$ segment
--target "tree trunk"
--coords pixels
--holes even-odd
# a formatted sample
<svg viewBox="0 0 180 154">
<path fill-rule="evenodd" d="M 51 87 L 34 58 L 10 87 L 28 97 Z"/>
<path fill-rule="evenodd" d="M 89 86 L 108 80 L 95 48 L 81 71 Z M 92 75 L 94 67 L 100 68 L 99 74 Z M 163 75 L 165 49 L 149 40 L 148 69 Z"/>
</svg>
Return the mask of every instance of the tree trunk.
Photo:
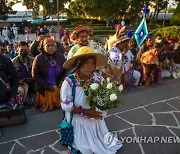
<svg viewBox="0 0 180 154">
<path fill-rule="evenodd" d="M 153 20 L 155 20 L 156 10 L 157 9 L 155 9 L 152 19 Z"/>
<path fill-rule="evenodd" d="M 158 5 L 159 4 L 156 4 L 153 16 L 152 20 L 153 19 L 154 21 L 156 16 Z"/>
<path fill-rule="evenodd" d="M 155 21 L 157 21 L 158 15 L 160 11 L 159 7 L 158 7 L 156 12 Z"/>
<path fill-rule="evenodd" d="M 110 19 L 108 16 L 106 19 L 106 27 L 110 26 L 109 25 Z"/>
</svg>

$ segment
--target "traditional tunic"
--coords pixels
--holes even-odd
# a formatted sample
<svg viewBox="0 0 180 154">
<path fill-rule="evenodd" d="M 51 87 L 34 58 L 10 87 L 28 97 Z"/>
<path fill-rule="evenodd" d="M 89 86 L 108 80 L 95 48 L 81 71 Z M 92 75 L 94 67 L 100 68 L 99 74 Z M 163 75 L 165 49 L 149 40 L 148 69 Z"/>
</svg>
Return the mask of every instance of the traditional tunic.
<svg viewBox="0 0 180 154">
<path fill-rule="evenodd" d="M 72 124 L 74 128 L 74 140 L 73 147 L 80 151 L 81 153 L 86 154 L 94 154 L 92 153 L 99 154 L 103 154 L 101 153 L 108 154 L 115 154 L 118 149 L 122 146 L 121 142 L 117 142 L 117 144 L 112 148 L 114 149 L 107 148 L 105 147 L 103 139 L 105 134 L 108 133 L 108 130 L 105 123 L 104 119 L 102 120 L 97 120 L 91 119 L 87 117 L 78 115 L 79 114 L 73 114 Z M 81 107 L 85 109 L 90 109 L 89 105 L 86 101 L 86 96 L 78 81 L 76 81 L 76 89 L 74 103 L 73 105 L 72 90 L 72 88 L 73 84 L 70 78 L 66 77 L 62 85 L 60 94 L 61 96 L 61 106 L 64 111 L 65 109 L 65 115 L 67 119 L 68 123 L 70 119 L 70 113 L 73 109 L 74 106 L 78 108 Z M 96 73 L 94 73 L 93 80 L 93 82 L 100 83 L 103 79 L 101 76 Z M 75 78 L 75 74 L 73 74 L 74 76 Z"/>
<path fill-rule="evenodd" d="M 116 47 L 112 47 L 109 51 L 109 59 L 108 63 L 110 66 L 109 70 L 113 80 L 117 80 L 117 81 L 120 85 L 122 81 L 123 64 L 123 59 L 121 51 Z"/>
<path fill-rule="evenodd" d="M 133 59 L 134 61 L 134 56 L 130 50 L 125 54 L 124 63 L 125 79 L 126 80 L 127 78 L 127 81 L 124 81 L 129 83 L 130 82 L 134 84 L 134 86 L 138 86 L 138 85 L 141 75 L 138 71 L 134 70 L 133 69 L 131 66 Z"/>
</svg>

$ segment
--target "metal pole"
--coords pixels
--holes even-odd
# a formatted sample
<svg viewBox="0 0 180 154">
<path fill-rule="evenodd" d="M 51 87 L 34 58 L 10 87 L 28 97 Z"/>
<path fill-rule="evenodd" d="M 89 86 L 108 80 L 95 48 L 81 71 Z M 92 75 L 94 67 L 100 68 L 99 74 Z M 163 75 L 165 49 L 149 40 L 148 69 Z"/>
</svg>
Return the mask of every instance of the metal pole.
<svg viewBox="0 0 180 154">
<path fill-rule="evenodd" d="M 49 0 L 49 1 L 51 8 L 51 20 L 52 24 L 51 22 L 53 28 L 53 15 L 52 11 L 53 13 L 52 9 L 53 5 L 52 7 L 53 4 L 53 0 Z"/>
<path fill-rule="evenodd" d="M 53 13 L 52 8 L 52 4 L 51 7 L 51 16 L 52 28 L 53 26 L 53 14 L 52 11 Z"/>
<path fill-rule="evenodd" d="M 58 29 L 60 25 L 59 20 L 59 0 L 57 0 L 57 12 L 58 24 Z"/>
<path fill-rule="evenodd" d="M 163 22 L 163 28 L 165 25 L 166 15 L 168 6 L 168 2 L 167 0 L 167 5 L 165 9 L 165 12 Z"/>
</svg>

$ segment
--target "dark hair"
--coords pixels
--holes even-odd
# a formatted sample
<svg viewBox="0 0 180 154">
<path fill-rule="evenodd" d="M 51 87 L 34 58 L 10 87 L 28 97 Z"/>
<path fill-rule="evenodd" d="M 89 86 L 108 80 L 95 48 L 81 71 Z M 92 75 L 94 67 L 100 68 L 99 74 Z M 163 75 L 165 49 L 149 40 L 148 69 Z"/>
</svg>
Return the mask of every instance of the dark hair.
<svg viewBox="0 0 180 154">
<path fill-rule="evenodd" d="M 13 47 L 13 44 L 9 44 L 8 43 L 7 48 L 8 46 Z"/>
<path fill-rule="evenodd" d="M 64 42 L 63 45 L 69 45 L 69 43 L 68 42 Z"/>
<path fill-rule="evenodd" d="M 177 64 L 180 64 L 180 43 L 176 43 L 175 45 L 175 49 L 173 55 L 174 62 Z"/>
<path fill-rule="evenodd" d="M 161 37 L 162 39 L 162 35 L 161 34 L 157 34 L 156 37 Z"/>
<path fill-rule="evenodd" d="M 148 36 L 145 40 L 146 43 L 148 40 L 152 40 L 153 42 L 153 39 L 149 37 Z"/>
<path fill-rule="evenodd" d="M 162 43 L 164 45 L 170 45 L 170 44 L 167 40 L 163 40 Z"/>
<path fill-rule="evenodd" d="M 163 43 L 154 43 L 153 47 L 156 48 L 161 49 L 163 45 L 161 44 Z"/>
<path fill-rule="evenodd" d="M 81 67 L 79 66 L 82 66 L 86 60 L 92 58 L 96 61 L 96 57 L 94 56 L 85 56 L 83 57 L 82 57 L 76 60 L 76 63 L 77 69 Z"/>
<path fill-rule="evenodd" d="M 24 41 L 20 41 L 18 44 L 18 47 L 23 46 L 27 46 L 28 48 L 28 43 Z"/>
</svg>

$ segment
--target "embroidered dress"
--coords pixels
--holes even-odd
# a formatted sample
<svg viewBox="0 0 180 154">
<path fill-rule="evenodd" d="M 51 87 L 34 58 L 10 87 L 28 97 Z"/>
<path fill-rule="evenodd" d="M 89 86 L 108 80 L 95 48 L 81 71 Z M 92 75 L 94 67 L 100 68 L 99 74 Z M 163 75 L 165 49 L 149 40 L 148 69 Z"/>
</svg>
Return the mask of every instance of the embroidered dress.
<svg viewBox="0 0 180 154">
<path fill-rule="evenodd" d="M 99 154 L 115 154 L 117 149 L 119 149 L 122 145 L 123 144 L 118 145 L 119 141 L 114 147 L 114 149 L 106 148 L 104 144 L 103 138 L 106 133 L 108 133 L 108 130 L 104 120 L 96 120 L 86 117 L 75 114 L 74 113 L 72 121 L 72 124 L 74 128 L 74 139 L 73 148 L 77 149 L 78 151 L 79 149 L 82 154 L 94 154 L 92 153 Z M 67 119 L 68 123 L 70 119 L 70 112 L 71 112 L 73 108 L 73 104 L 72 99 L 73 101 L 72 94 L 72 82 L 67 76 L 62 84 L 60 96 L 61 94 L 61 106 L 64 111 L 65 109 L 65 115 Z M 80 85 L 80 83 L 77 79 L 76 84 L 76 92 L 75 96 L 74 105 L 76 107 L 81 107 L 85 109 L 90 109 L 90 107 L 86 101 L 86 96 L 83 90 Z M 96 73 L 94 73 L 93 80 L 93 82 L 99 83 L 103 81 L 103 77 Z M 73 75 L 75 76 L 75 72 Z"/>
</svg>

